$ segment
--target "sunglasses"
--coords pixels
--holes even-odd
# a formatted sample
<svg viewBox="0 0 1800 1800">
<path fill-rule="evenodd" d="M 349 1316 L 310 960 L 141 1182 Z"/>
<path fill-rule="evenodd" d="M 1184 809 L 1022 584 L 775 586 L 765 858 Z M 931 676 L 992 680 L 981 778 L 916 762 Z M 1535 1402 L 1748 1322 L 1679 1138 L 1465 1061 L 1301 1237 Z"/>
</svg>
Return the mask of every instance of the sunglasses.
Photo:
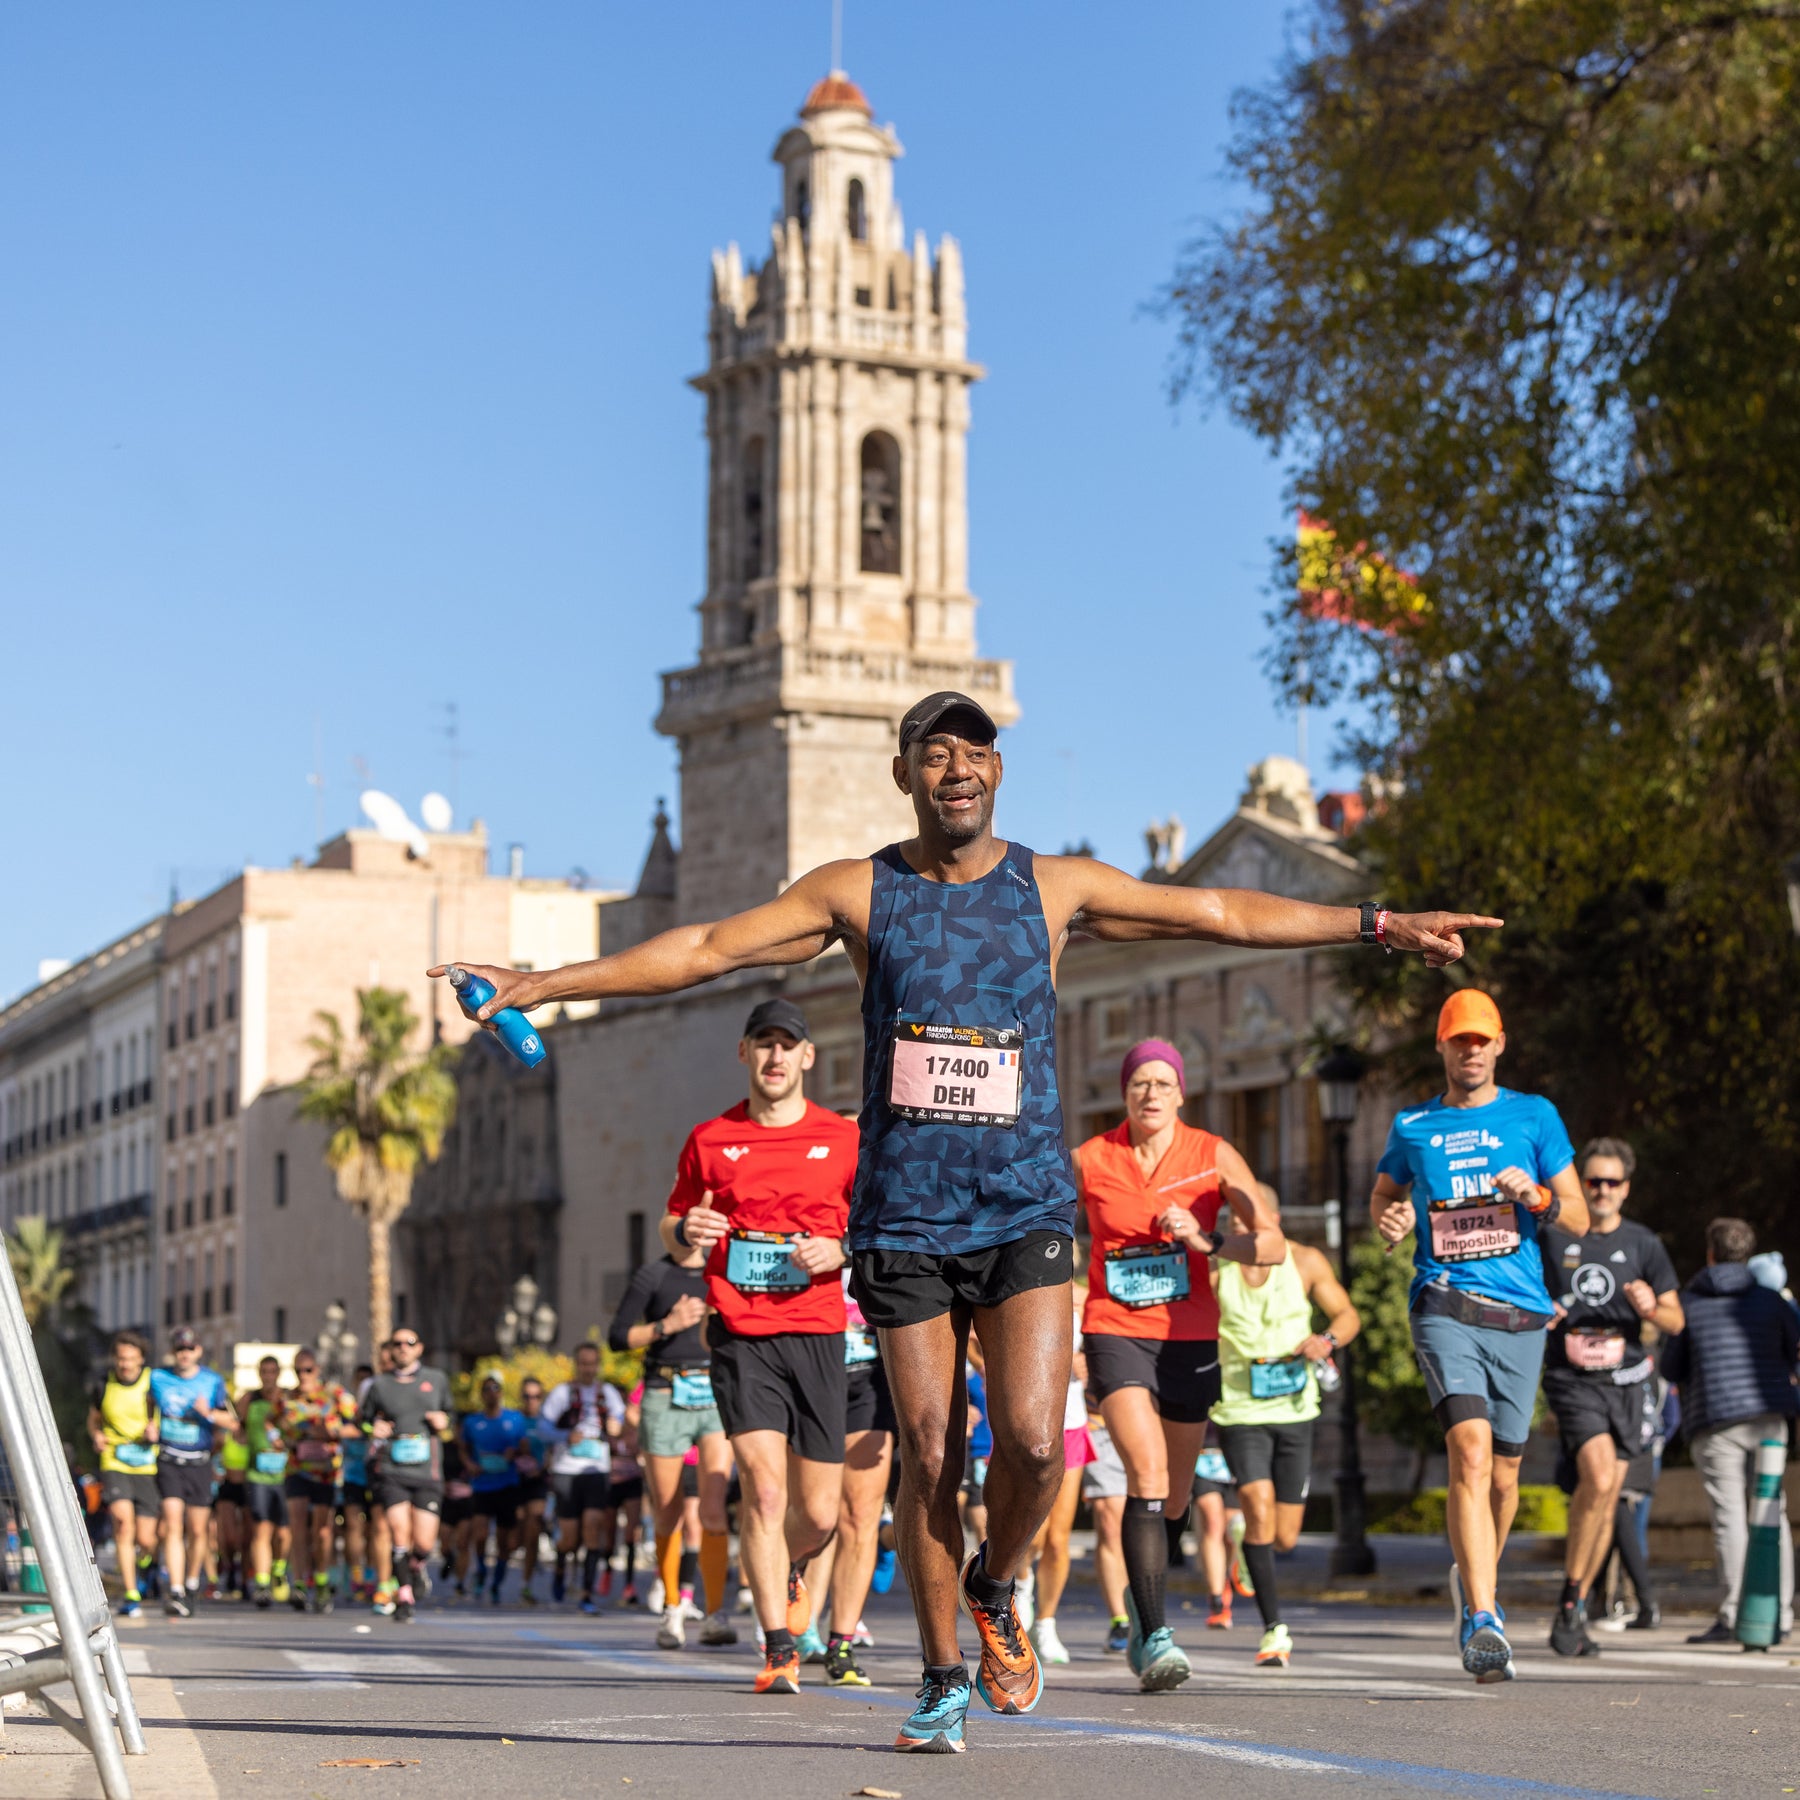
<svg viewBox="0 0 1800 1800">
<path fill-rule="evenodd" d="M 390 1341 L 395 1349 L 406 1349 L 420 1347 L 421 1340 L 409 1337 L 407 1338 L 396 1338 Z"/>
<path fill-rule="evenodd" d="M 1624 1187 L 1628 1185 L 1628 1178 L 1594 1177 L 1586 1177 L 1585 1181 L 1586 1185 L 1593 1188 L 1607 1188 Z"/>
</svg>

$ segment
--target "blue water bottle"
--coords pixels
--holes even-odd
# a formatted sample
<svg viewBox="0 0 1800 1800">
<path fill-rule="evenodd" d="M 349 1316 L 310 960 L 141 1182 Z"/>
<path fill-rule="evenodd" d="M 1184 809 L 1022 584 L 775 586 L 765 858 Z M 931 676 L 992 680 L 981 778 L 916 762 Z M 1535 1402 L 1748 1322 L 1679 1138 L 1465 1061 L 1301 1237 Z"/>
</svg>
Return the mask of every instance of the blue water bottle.
<svg viewBox="0 0 1800 1800">
<path fill-rule="evenodd" d="M 489 1020 L 502 1043 L 526 1067 L 534 1067 L 544 1060 L 547 1053 L 540 1036 L 521 1010 L 506 1007 Z M 451 966 L 447 972 L 447 979 L 464 1013 L 473 1019 L 480 1008 L 494 997 L 496 990 L 491 983 L 458 966 Z"/>
</svg>

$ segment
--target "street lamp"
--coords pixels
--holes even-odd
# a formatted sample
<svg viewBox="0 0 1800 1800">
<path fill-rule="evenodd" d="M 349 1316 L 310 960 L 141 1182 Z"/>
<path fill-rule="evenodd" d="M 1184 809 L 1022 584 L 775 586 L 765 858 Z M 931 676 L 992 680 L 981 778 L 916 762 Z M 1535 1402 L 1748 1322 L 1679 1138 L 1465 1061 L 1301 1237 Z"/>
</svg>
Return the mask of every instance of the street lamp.
<svg viewBox="0 0 1800 1800">
<path fill-rule="evenodd" d="M 516 1347 L 530 1342 L 547 1349 L 554 1341 L 559 1317 L 553 1307 L 539 1302 L 540 1288 L 530 1275 L 524 1273 L 514 1282 L 510 1303 L 503 1310 L 495 1326 L 496 1341 L 503 1354 L 510 1356 Z"/>
<path fill-rule="evenodd" d="M 1376 1558 L 1366 1539 L 1365 1483 L 1360 1459 L 1353 1344 L 1339 1348 L 1340 1391 L 1339 1468 L 1336 1477 L 1335 1538 L 1329 1565 L 1331 1575 L 1366 1576 L 1376 1570 Z M 1357 1112 L 1359 1085 L 1367 1069 L 1364 1060 L 1350 1045 L 1338 1044 L 1315 1069 L 1321 1119 L 1332 1129 L 1335 1147 L 1338 1200 L 1338 1258 L 1341 1283 L 1348 1294 L 1352 1277 L 1349 1223 L 1349 1137 Z"/>
</svg>

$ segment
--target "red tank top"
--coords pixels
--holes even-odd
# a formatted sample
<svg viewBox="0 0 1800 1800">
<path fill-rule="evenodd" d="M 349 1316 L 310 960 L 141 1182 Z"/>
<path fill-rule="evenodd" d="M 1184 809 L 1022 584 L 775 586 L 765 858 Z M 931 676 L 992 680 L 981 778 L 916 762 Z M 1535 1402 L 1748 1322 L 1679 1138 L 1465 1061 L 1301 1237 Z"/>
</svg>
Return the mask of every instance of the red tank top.
<svg viewBox="0 0 1800 1800">
<path fill-rule="evenodd" d="M 1192 1211 L 1203 1231 L 1212 1231 L 1224 1201 L 1216 1166 L 1217 1136 L 1177 1122 L 1172 1143 L 1152 1174 L 1146 1179 L 1131 1144 L 1128 1122 L 1085 1142 L 1076 1154 L 1091 1236 L 1089 1292 L 1082 1320 L 1082 1331 L 1165 1341 L 1212 1340 L 1218 1337 L 1218 1308 L 1210 1277 L 1210 1257 L 1203 1251 L 1188 1251 L 1188 1296 L 1160 1305 L 1128 1306 L 1107 1292 L 1105 1261 L 1114 1251 L 1169 1243 L 1153 1222 L 1174 1201 Z"/>
</svg>

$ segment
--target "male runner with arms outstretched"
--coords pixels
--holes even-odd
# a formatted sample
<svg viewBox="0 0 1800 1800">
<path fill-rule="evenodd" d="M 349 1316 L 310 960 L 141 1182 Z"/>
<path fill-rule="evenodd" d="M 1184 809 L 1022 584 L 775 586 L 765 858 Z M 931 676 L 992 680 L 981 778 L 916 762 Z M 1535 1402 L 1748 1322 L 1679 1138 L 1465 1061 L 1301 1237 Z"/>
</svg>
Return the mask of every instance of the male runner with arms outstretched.
<svg viewBox="0 0 1800 1800">
<path fill-rule="evenodd" d="M 958 1605 L 970 1612 L 981 1640 L 980 1694 L 995 1711 L 1028 1712 L 1041 1694 L 1041 1673 L 1012 1606 L 1012 1578 L 1062 1485 L 1062 1423 L 1072 1352 L 1071 1253 L 1076 1195 L 1055 1080 L 1055 964 L 1071 930 L 1114 941 L 1185 937 L 1268 949 L 1378 942 L 1446 965 L 1462 955 L 1461 929 L 1501 923 L 1478 915 L 1321 906 L 1245 890 L 1204 890 L 1140 882 L 1090 857 L 1042 857 L 993 836 L 993 801 L 1004 771 L 992 719 L 968 696 L 939 692 L 917 703 L 902 720 L 892 777 L 913 802 L 919 835 L 867 858 L 829 863 L 798 879 L 773 901 L 716 923 L 680 927 L 613 956 L 563 969 L 525 972 L 458 961 L 497 989 L 479 1015 L 562 1000 L 671 993 L 747 967 L 805 962 L 841 940 L 862 980 L 865 1042 L 862 1144 L 848 1236 L 856 1297 L 880 1336 L 899 1426 L 903 1478 L 894 1520 L 924 1643 L 925 1682 L 900 1747 L 959 1751 L 970 1690 L 957 1643 Z M 964 1452 L 964 1352 L 971 1324 L 979 1331 L 992 1377 L 994 1447 L 987 1478 L 989 1539 L 963 1570 L 956 1500 Z"/>
</svg>

